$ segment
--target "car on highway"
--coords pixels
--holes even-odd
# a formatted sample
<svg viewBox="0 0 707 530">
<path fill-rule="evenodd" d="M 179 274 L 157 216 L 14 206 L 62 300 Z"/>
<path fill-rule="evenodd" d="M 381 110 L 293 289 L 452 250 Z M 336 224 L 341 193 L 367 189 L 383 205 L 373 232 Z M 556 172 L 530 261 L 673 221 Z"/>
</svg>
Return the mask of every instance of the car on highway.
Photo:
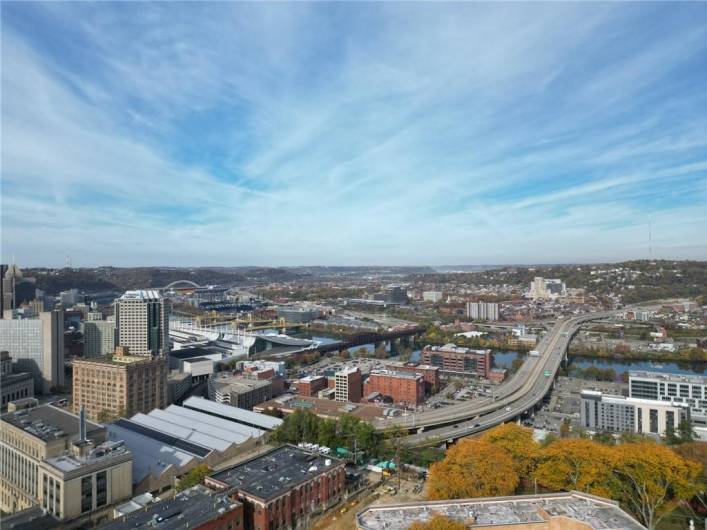
<svg viewBox="0 0 707 530">
<path fill-rule="evenodd" d="M 512 410 L 511 407 L 506 407 L 505 410 L 506 412 L 510 412 Z"/>
</svg>

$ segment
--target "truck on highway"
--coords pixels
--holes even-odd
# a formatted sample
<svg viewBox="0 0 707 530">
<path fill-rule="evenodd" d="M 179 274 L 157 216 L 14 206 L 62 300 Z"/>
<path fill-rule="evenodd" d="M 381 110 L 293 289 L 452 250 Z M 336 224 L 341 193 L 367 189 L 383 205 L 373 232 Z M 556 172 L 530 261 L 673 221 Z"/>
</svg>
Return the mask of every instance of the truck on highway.
<svg viewBox="0 0 707 530">
<path fill-rule="evenodd" d="M 547 370 L 544 372 L 544 376 L 547 377 L 551 377 L 551 372 L 548 370 Z"/>
<path fill-rule="evenodd" d="M 530 351 L 529 352 L 529 356 L 536 357 L 540 356 L 540 354 L 539 350 L 532 350 Z"/>
</svg>

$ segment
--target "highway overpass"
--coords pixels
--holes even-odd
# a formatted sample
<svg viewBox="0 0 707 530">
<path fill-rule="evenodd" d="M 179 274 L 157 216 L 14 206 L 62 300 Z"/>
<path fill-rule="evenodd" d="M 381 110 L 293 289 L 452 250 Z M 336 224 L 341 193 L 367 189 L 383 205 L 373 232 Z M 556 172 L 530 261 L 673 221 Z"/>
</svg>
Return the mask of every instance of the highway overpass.
<svg viewBox="0 0 707 530">
<path fill-rule="evenodd" d="M 460 404 L 376 422 L 377 429 L 384 429 L 392 425 L 399 425 L 412 433 L 405 441 L 411 445 L 432 445 L 452 440 L 478 432 L 513 419 L 534 408 L 544 397 L 550 389 L 572 337 L 583 323 L 612 316 L 614 311 L 590 313 L 574 317 L 568 317 L 558 320 L 550 331 L 545 335 L 536 348 L 541 355 L 535 357 L 529 356 L 513 377 L 507 382 L 495 390 L 492 397 L 479 398 Z"/>
</svg>

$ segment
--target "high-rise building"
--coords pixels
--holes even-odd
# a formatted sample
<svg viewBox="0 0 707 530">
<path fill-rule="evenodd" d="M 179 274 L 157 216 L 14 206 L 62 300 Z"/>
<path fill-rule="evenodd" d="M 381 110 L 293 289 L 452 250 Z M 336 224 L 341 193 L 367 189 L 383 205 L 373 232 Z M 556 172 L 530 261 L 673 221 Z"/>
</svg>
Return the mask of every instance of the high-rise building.
<svg viewBox="0 0 707 530">
<path fill-rule="evenodd" d="M 84 339 L 84 357 L 97 357 L 111 354 L 115 349 L 115 335 L 116 329 L 115 322 L 111 321 L 95 320 L 89 320 L 83 322 L 81 326 Z"/>
<path fill-rule="evenodd" d="M 552 299 L 561 296 L 565 296 L 566 292 L 566 285 L 561 279 L 546 279 L 542 277 L 535 277 L 530 285 L 530 297 L 534 300 L 539 300 Z"/>
<path fill-rule="evenodd" d="M 466 311 L 468 317 L 477 320 L 482 320 L 495 321 L 499 320 L 499 307 L 497 303 L 478 301 L 480 302 L 467 302 Z"/>
<path fill-rule="evenodd" d="M 15 360 L 17 371 L 31 373 L 34 378 L 36 392 L 47 393 L 51 391 L 52 387 L 60 387 L 64 385 L 64 310 L 60 307 L 52 311 L 40 313 L 39 318 L 19 319 L 6 319 L 0 320 L 0 349 L 8 351 Z"/>
<path fill-rule="evenodd" d="M 65 307 L 72 307 L 79 302 L 79 292 L 77 288 L 73 288 L 66 291 L 60 292 L 59 297 L 60 303 Z"/>
<path fill-rule="evenodd" d="M 8 269 L 8 264 L 0 264 L 0 319 L 4 318 L 4 313 L 6 309 L 11 309 L 6 298 L 6 290 L 5 275 Z"/>
<path fill-rule="evenodd" d="M 135 290 L 124 293 L 115 303 L 115 314 L 118 345 L 128 347 L 132 355 L 166 354 L 169 349 L 169 310 L 168 303 L 156 290 Z"/>
<path fill-rule="evenodd" d="M 658 400 L 670 403 L 689 405 L 691 417 L 694 423 L 702 426 L 707 425 L 707 376 L 698 374 L 688 375 L 641 371 L 629 371 L 629 397 L 636 398 Z"/>
<path fill-rule="evenodd" d="M 146 413 L 156 408 L 163 408 L 168 405 L 168 358 L 164 356 L 134 356 L 129 354 L 129 350 L 124 347 L 117 347 L 114 355 L 90 359 L 75 360 L 73 364 L 73 404 L 75 412 L 84 406 L 89 418 L 99 421 L 105 421 L 122 416 L 129 416 L 139 412 Z"/>
<path fill-rule="evenodd" d="M 347 368 L 335 373 L 335 397 L 336 401 L 359 403 L 362 397 L 362 378 L 360 370 L 357 368 Z"/>
</svg>

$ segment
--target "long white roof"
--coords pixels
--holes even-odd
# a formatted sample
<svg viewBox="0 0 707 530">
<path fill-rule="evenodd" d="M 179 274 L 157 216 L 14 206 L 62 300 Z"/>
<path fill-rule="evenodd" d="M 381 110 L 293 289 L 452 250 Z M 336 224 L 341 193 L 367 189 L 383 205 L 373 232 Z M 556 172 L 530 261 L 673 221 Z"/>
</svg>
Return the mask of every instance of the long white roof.
<svg viewBox="0 0 707 530">
<path fill-rule="evenodd" d="M 251 437 L 259 437 L 266 431 L 217 417 L 197 411 L 174 405 L 170 405 L 165 411 L 183 417 L 192 423 L 197 422 L 218 428 L 246 438 Z"/>
<path fill-rule="evenodd" d="M 221 404 L 207 399 L 193 396 L 184 401 L 183 406 L 229 418 L 236 422 L 252 424 L 264 429 L 271 430 L 282 424 L 282 420 L 271 416 L 228 405 Z"/>
<path fill-rule="evenodd" d="M 170 465 L 181 468 L 198 458 L 193 455 L 151 438 L 114 424 L 107 424 L 108 436 L 109 440 L 123 440 L 133 456 L 133 483 L 139 483 L 149 474 L 157 477 L 161 476 Z"/>
<path fill-rule="evenodd" d="M 224 440 L 178 423 L 165 418 L 162 410 L 154 410 L 148 415 L 139 413 L 129 419 L 134 422 L 154 429 L 170 435 L 202 446 L 213 450 L 224 451 L 232 444 Z"/>
</svg>

